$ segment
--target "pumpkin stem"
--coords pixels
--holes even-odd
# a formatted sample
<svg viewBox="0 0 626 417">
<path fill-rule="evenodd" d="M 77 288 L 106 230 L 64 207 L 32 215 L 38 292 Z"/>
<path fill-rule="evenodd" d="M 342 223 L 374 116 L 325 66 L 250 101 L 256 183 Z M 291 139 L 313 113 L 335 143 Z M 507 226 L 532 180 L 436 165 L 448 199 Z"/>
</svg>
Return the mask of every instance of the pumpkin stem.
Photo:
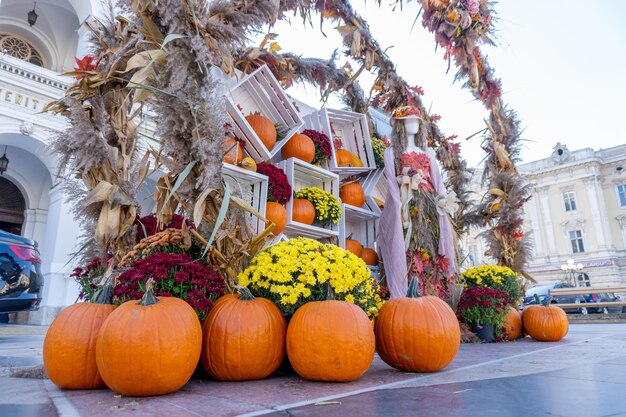
<svg viewBox="0 0 626 417">
<path fill-rule="evenodd" d="M 234 286 L 241 294 L 241 295 L 238 300 L 242 300 L 246 301 L 250 300 L 254 300 L 255 298 L 252 294 L 248 288 L 238 285 Z"/>
<path fill-rule="evenodd" d="M 546 298 L 542 304 L 543 306 L 548 307 L 549 307 L 554 297 L 550 296 Z"/>
<path fill-rule="evenodd" d="M 153 278 L 149 278 L 147 282 L 146 283 L 146 290 L 142 298 L 141 299 L 137 304 L 144 306 L 149 306 L 157 303 L 158 301 L 153 291 L 154 285 L 155 282 Z"/>
<path fill-rule="evenodd" d="M 95 292 L 92 298 L 92 303 L 97 304 L 112 304 L 112 284 L 106 284 Z"/>
<path fill-rule="evenodd" d="M 327 294 L 326 301 L 335 300 L 335 296 L 334 291 L 329 282 L 327 286 Z"/>
<path fill-rule="evenodd" d="M 406 297 L 411 298 L 417 298 L 421 296 L 419 293 L 419 284 L 417 276 L 413 276 L 409 284 Z"/>
<path fill-rule="evenodd" d="M 541 301 L 538 295 L 536 294 L 534 294 L 534 297 L 536 305 L 542 305 Z"/>
</svg>

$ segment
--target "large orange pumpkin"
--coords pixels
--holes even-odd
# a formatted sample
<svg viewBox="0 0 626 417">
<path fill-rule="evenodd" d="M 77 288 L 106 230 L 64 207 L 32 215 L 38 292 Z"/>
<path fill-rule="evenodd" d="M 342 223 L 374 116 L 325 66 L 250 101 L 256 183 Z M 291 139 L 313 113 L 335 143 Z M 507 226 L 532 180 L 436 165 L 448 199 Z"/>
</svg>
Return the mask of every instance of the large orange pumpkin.
<svg viewBox="0 0 626 417">
<path fill-rule="evenodd" d="M 356 256 L 361 257 L 362 252 L 363 248 L 361 244 L 361 243 L 356 240 L 350 239 L 346 239 L 345 242 L 345 249 L 351 252 L 356 255 Z"/>
<path fill-rule="evenodd" d="M 276 227 L 272 233 L 276 236 L 282 232 L 285 226 L 286 222 L 286 210 L 284 206 L 278 203 L 268 201 L 266 204 L 266 219 L 276 224 Z M 266 227 L 269 226 L 269 222 L 266 223 Z"/>
<path fill-rule="evenodd" d="M 366 264 L 370 266 L 377 266 L 379 262 L 378 256 L 375 250 L 371 248 L 364 248 L 362 249 L 361 258 Z"/>
<path fill-rule="evenodd" d="M 340 191 L 340 197 L 343 203 L 351 205 L 357 207 L 362 207 L 365 202 L 366 198 L 363 188 L 359 182 L 354 182 L 341 186 Z"/>
<path fill-rule="evenodd" d="M 306 135 L 298 133 L 292 136 L 285 145 L 281 148 L 281 155 L 283 159 L 287 159 L 294 157 L 299 159 L 307 163 L 311 163 L 315 156 L 315 146 L 313 141 Z"/>
<path fill-rule="evenodd" d="M 45 336 L 43 347 L 43 361 L 46 372 L 50 380 L 63 389 L 90 389 L 101 388 L 105 385 L 98 371 L 96 363 L 96 339 L 103 322 L 116 307 L 110 303 L 111 286 L 107 285 L 95 295 L 94 301 L 74 304 L 66 308 L 54 319 Z"/>
<path fill-rule="evenodd" d="M 376 341 L 378 354 L 383 361 L 394 368 L 410 372 L 431 372 L 439 370 L 445 367 L 453 360 L 457 353 L 460 345 L 460 327 L 455 314 L 448 304 L 436 296 L 419 296 L 417 279 L 413 278 L 408 288 L 407 297 L 391 299 L 383 305 L 375 322 Z"/>
<path fill-rule="evenodd" d="M 338 167 L 363 167 L 363 162 L 353 153 L 345 149 L 337 149 L 335 153 L 336 162 Z"/>
<path fill-rule="evenodd" d="M 292 220 L 298 222 L 311 225 L 314 222 L 316 213 L 313 204 L 309 200 L 305 199 L 293 199 L 292 204 Z"/>
<path fill-rule="evenodd" d="M 508 312 L 505 318 L 504 328 L 507 340 L 514 340 L 518 338 L 521 333 L 522 329 L 522 317 L 520 313 L 516 308 L 511 306 L 508 310 Z"/>
<path fill-rule="evenodd" d="M 202 364 L 207 373 L 217 380 L 228 381 L 236 381 L 260 379 L 267 377 L 277 369 L 285 357 L 285 339 L 287 324 L 278 307 L 268 299 L 253 297 L 248 289 L 239 286 L 242 295 L 228 294 L 218 299 L 210 311 L 203 325 L 203 339 Z"/>
<path fill-rule="evenodd" d="M 552 297 L 548 297 L 543 304 L 538 304 L 529 306 L 523 311 L 522 315 L 523 329 L 534 339 L 540 341 L 559 341 L 568 333 L 568 321 L 566 313 L 560 308 L 550 304 Z"/>
<path fill-rule="evenodd" d="M 271 151 L 275 145 L 277 137 L 276 127 L 272 121 L 259 113 L 247 115 L 246 118 L 247 121 L 267 149 Z"/>
<path fill-rule="evenodd" d="M 99 372 L 108 387 L 112 390 L 127 396 L 150 396 L 166 394 L 178 390 L 187 382 L 197 367 L 202 345 L 202 329 L 196 313 L 184 300 L 172 297 L 155 297 L 152 289 L 154 280 L 149 279 L 146 292 L 139 302 L 135 300 L 127 301 L 111 313 L 100 329 L 96 346 L 96 358 Z"/>
<path fill-rule="evenodd" d="M 240 144 L 237 140 L 233 138 L 229 138 L 222 143 L 222 147 L 224 151 L 224 162 L 235 165 L 239 164 L 242 160 L 243 156 L 243 152 L 242 148 Z"/>
<path fill-rule="evenodd" d="M 375 348 L 374 334 L 371 323 L 364 311 L 355 305 L 347 302 L 329 299 L 329 300 L 306 303 L 295 312 L 288 325 L 286 342 L 289 360 L 294 370 L 303 378 L 316 381 L 330 381 L 345 382 L 357 380 L 370 366 L 374 356 Z"/>
</svg>

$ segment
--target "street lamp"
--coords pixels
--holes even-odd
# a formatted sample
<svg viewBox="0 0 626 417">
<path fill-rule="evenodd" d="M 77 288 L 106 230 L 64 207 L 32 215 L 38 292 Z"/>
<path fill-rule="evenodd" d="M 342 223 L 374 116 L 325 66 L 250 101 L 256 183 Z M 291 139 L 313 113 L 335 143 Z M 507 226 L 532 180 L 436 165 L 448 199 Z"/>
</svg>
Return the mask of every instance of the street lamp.
<svg viewBox="0 0 626 417">
<path fill-rule="evenodd" d="M 574 286 L 578 286 L 578 283 L 576 279 L 577 274 L 581 272 L 584 267 L 581 263 L 576 264 L 572 258 L 568 259 L 566 264 L 561 264 L 561 269 L 566 275 L 566 281 L 570 284 Z"/>
<path fill-rule="evenodd" d="M 6 156 L 7 145 L 6 147 L 5 145 L 5 150 L 3 155 L 4 156 L 0 157 L 0 175 L 2 175 L 8 168 L 9 160 Z"/>
<path fill-rule="evenodd" d="M 36 2 L 34 2 L 34 6 L 32 10 L 27 13 L 27 18 L 28 22 L 31 27 L 35 25 L 36 21 L 37 21 L 38 15 L 35 10 L 36 8 Z"/>
</svg>

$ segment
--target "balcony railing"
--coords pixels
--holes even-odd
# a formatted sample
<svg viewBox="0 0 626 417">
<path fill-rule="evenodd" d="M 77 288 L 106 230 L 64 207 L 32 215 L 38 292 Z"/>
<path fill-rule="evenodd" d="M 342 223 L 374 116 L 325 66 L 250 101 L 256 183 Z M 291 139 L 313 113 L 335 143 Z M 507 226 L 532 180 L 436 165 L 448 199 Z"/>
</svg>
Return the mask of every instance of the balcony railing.
<svg viewBox="0 0 626 417">
<path fill-rule="evenodd" d="M 13 57 L 6 54 L 0 53 L 0 83 L 5 88 L 14 87 L 31 90 L 37 94 L 41 94 L 45 96 L 49 99 L 56 99 L 62 96 L 72 83 L 72 78 L 61 76 L 52 71 Z"/>
</svg>

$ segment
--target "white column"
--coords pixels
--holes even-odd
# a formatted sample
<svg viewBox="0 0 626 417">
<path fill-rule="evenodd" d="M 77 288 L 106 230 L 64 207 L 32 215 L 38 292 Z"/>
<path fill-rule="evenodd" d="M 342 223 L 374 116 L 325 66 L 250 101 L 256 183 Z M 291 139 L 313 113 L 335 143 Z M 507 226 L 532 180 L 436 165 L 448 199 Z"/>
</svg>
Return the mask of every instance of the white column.
<svg viewBox="0 0 626 417">
<path fill-rule="evenodd" d="M 601 188 L 599 191 L 597 176 L 592 176 L 594 177 L 583 179 L 590 206 L 593 224 L 593 228 L 595 233 L 598 246 L 598 249 L 607 249 L 608 223 L 605 228 L 605 221 L 603 221 L 603 213 L 606 218 L 606 207 L 604 207 L 604 200 L 601 194 Z"/>
<path fill-rule="evenodd" d="M 66 197 L 63 192 L 61 184 L 57 184 L 49 192 L 49 206 L 44 239 L 41 246 L 42 262 L 42 272 L 44 276 L 44 286 L 41 307 L 41 312 L 39 320 L 42 324 L 49 323 L 62 308 L 74 302 L 79 292 L 78 286 L 70 276 L 74 265 L 67 265 L 72 253 L 77 249 L 77 239 L 80 233 L 80 228 L 78 224 L 73 218 L 70 210 L 72 206 L 65 201 Z"/>
<path fill-rule="evenodd" d="M 541 215 L 545 232 L 545 235 L 548 246 L 548 255 L 557 255 L 556 243 L 555 243 L 553 223 L 552 221 L 551 212 L 549 204 L 548 195 L 549 186 L 544 186 L 542 187 L 538 187 L 537 190 L 539 196 L 541 211 Z"/>
<path fill-rule="evenodd" d="M 620 215 L 616 217 L 616 219 L 620 227 L 620 230 L 623 241 L 623 249 L 626 250 L 626 215 Z"/>
<path fill-rule="evenodd" d="M 529 219 L 531 223 L 532 236 L 533 238 L 535 249 L 535 257 L 543 257 L 547 255 L 544 248 L 544 240 L 545 238 L 542 232 L 544 228 L 540 227 L 540 221 L 538 213 L 537 202 L 536 198 L 531 198 L 526 204 L 526 210 L 529 215 Z"/>
<path fill-rule="evenodd" d="M 25 219 L 23 229 L 23 235 L 32 239 L 38 242 L 42 242 L 45 238 L 45 232 L 47 220 L 48 210 L 46 209 L 26 209 L 25 212 Z"/>
</svg>

